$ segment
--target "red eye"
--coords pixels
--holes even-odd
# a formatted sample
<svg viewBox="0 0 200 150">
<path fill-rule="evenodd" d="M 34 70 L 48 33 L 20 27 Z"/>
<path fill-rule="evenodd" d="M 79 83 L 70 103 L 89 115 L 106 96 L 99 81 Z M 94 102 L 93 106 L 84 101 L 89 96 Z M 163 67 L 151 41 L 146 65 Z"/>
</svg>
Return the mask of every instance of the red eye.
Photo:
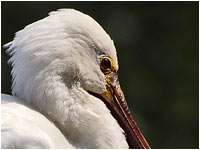
<svg viewBox="0 0 200 150">
<path fill-rule="evenodd" d="M 106 72 L 110 70 L 111 68 L 111 64 L 110 59 L 106 58 L 103 58 L 100 65 L 101 65 L 101 70 L 104 72 Z"/>
</svg>

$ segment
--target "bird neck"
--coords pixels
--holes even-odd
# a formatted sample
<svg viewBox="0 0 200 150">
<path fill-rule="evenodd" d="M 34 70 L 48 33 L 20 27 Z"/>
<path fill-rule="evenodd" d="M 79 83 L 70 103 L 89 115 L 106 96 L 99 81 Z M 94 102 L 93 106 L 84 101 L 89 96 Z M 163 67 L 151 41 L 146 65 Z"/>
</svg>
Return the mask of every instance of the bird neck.
<svg viewBox="0 0 200 150">
<path fill-rule="evenodd" d="M 56 112 L 49 115 L 62 132 L 70 143 L 77 148 L 128 148 L 126 140 L 122 130 L 116 121 L 110 113 L 110 112 L 102 101 L 90 95 L 82 89 L 77 85 L 73 85 L 72 89 L 68 89 L 68 93 L 64 96 L 63 94 L 63 99 L 59 99 L 54 105 Z M 59 94 L 54 94 L 57 95 Z"/>
<path fill-rule="evenodd" d="M 62 83 L 63 82 L 56 81 L 57 88 L 53 90 L 53 87 L 48 87 L 48 89 L 52 89 L 51 93 L 46 94 L 45 101 L 50 102 L 49 108 L 44 112 L 50 120 L 54 122 L 62 132 L 70 143 L 77 148 L 128 148 L 126 140 L 122 130 L 105 105 L 101 100 L 88 94 L 88 93 L 81 88 L 79 83 L 69 87 Z M 50 85 L 53 85 L 52 81 Z"/>
<path fill-rule="evenodd" d="M 29 100 L 32 104 L 37 109 L 54 123 L 59 128 L 66 138 L 74 147 L 79 148 L 129 148 L 124 135 L 123 131 L 106 106 L 101 100 L 91 95 L 80 86 L 82 85 L 78 82 L 71 82 L 70 75 L 61 73 L 65 71 L 59 70 L 59 71 L 52 67 L 39 73 L 37 78 L 31 79 L 33 84 L 27 85 L 30 87 L 25 90 L 31 89 L 31 91 L 24 91 L 30 94 L 23 98 Z M 64 67 L 58 67 L 65 69 Z"/>
</svg>

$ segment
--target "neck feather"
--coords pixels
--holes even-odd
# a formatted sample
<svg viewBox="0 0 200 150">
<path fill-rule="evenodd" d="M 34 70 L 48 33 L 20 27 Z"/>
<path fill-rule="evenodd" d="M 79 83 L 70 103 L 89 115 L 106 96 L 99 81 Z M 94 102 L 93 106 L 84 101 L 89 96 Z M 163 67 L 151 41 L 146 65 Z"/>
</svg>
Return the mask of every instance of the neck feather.
<svg viewBox="0 0 200 150">
<path fill-rule="evenodd" d="M 66 138 L 74 147 L 79 148 L 129 148 L 122 130 L 107 108 L 105 104 L 99 99 L 91 95 L 83 89 L 78 81 L 72 83 L 67 74 L 63 74 L 62 71 L 52 67 L 47 69 L 46 71 L 40 72 L 36 78 L 32 79 L 34 83 L 29 85 L 29 89 L 32 89 L 32 91 L 24 91 L 27 93 L 31 93 L 24 98 L 31 102 L 33 106 L 55 123 L 62 132 Z M 58 67 L 65 69 L 64 67 Z"/>
</svg>

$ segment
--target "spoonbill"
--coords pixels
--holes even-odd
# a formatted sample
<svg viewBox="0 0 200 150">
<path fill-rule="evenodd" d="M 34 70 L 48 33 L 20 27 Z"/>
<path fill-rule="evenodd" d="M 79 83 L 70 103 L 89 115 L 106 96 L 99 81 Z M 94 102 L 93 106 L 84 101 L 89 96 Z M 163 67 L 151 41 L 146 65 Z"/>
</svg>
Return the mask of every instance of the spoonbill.
<svg viewBox="0 0 200 150">
<path fill-rule="evenodd" d="M 22 30 L 16 33 L 15 39 L 4 46 L 11 57 L 8 62 L 12 65 L 12 95 L 14 96 L 2 94 L 1 119 L 1 140 L 2 148 L 143 148 L 150 148 L 132 117 L 117 78 L 118 64 L 115 46 L 109 36 L 98 23 L 89 16 L 73 9 L 61 9 L 52 12 L 45 18 L 35 22 L 27 26 Z"/>
</svg>

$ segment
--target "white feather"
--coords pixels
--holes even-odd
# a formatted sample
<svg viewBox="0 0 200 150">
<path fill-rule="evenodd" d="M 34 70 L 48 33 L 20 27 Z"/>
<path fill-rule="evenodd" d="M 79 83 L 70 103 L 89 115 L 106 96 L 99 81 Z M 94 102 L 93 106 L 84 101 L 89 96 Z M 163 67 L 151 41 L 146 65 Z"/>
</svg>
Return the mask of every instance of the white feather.
<svg viewBox="0 0 200 150">
<path fill-rule="evenodd" d="M 16 97 L 11 96 L 3 94 L 1 98 L 2 102 L 2 107 L 1 112 L 2 116 L 1 121 L 1 129 L 2 135 L 1 133 L 2 138 L 1 145 L 2 143 L 2 148 L 67 148 L 74 148 L 67 141 L 64 136 L 57 127 L 44 116 L 39 113 L 22 101 Z"/>
<path fill-rule="evenodd" d="M 89 94 L 87 91 L 92 91 L 98 93 L 102 93 L 105 89 L 105 76 L 101 71 L 99 65 L 102 56 L 108 56 L 112 58 L 117 69 L 118 67 L 116 52 L 113 42 L 100 25 L 90 17 L 78 11 L 71 9 L 63 9 L 55 12 L 51 12 L 49 16 L 27 26 L 22 30 L 16 33 L 14 40 L 10 43 L 6 45 L 7 51 L 11 56 L 9 62 L 13 65 L 12 74 L 13 79 L 12 90 L 12 94 L 22 100 L 26 105 L 16 102 L 16 100 L 2 104 L 3 111 L 2 116 L 2 127 L 7 129 L 2 132 L 3 147 L 14 148 L 18 147 L 23 148 L 31 147 L 38 148 L 73 148 L 128 148 L 128 144 L 121 128 L 103 102 L 99 99 Z M 22 144 L 26 137 L 30 137 L 29 139 L 30 145 L 23 146 Z M 12 145 L 12 141 L 16 138 L 16 147 Z M 21 132 L 17 129 L 26 130 L 26 133 Z M 11 97 L 5 97 L 5 100 L 12 99 Z M 19 119 L 20 121 L 12 120 L 11 118 Z M 6 120 L 8 114 L 10 119 Z M 13 121 L 17 123 L 12 126 Z"/>
</svg>

